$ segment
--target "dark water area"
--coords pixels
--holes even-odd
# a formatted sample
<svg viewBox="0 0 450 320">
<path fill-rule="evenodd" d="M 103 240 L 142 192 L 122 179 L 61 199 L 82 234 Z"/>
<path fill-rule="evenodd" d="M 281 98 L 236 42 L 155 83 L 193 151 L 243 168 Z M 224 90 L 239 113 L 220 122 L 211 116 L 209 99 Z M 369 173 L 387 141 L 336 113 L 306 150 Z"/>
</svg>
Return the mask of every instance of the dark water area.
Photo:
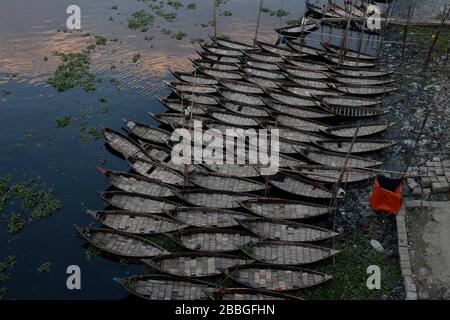
<svg viewBox="0 0 450 320">
<path fill-rule="evenodd" d="M 77 236 L 72 224 L 88 225 L 93 220 L 84 213 L 86 209 L 101 209 L 105 206 L 98 194 L 110 185 L 95 169 L 100 165 L 116 170 L 129 170 L 127 163 L 106 150 L 103 140 L 90 137 L 82 142 L 78 133 L 87 128 L 111 127 L 117 129 L 123 125 L 122 118 L 133 119 L 150 124 L 156 124 L 146 112 L 162 112 L 165 108 L 155 99 L 171 93 L 162 80 L 172 80 L 168 69 L 191 70 L 190 58 L 195 58 L 199 46 L 191 43 L 191 37 L 207 39 L 213 32 L 211 27 L 202 28 L 201 23 L 206 23 L 212 19 L 211 1 L 181 1 L 186 7 L 176 10 L 166 6 L 167 11 L 179 13 L 176 22 L 168 23 L 158 16 L 154 28 L 144 32 L 128 29 L 128 20 L 133 12 L 148 8 L 147 3 L 134 0 L 80 0 L 76 2 L 81 8 L 82 32 L 63 32 L 67 16 L 66 9 L 73 1 L 51 0 L 2 0 L 0 7 L 0 176 L 11 174 L 13 183 L 22 181 L 27 177 L 41 177 L 45 184 L 54 188 L 56 197 L 62 201 L 63 208 L 53 215 L 26 225 L 23 232 L 13 235 L 6 232 L 7 219 L 0 220 L 0 259 L 10 255 L 17 256 L 17 263 L 11 271 L 11 279 L 4 283 L 8 290 L 7 299 L 122 299 L 128 294 L 111 279 L 141 272 L 141 266 L 122 266 L 118 263 L 99 256 L 88 261 L 83 242 Z M 52 76 L 60 61 L 52 52 L 76 52 L 87 47 L 88 38 L 80 36 L 85 32 L 106 37 L 111 40 L 104 46 L 98 46 L 92 55 L 91 71 L 102 81 L 96 84 L 96 90 L 88 93 L 78 87 L 60 93 L 47 83 L 47 79 Z M 259 0 L 231 0 L 222 8 L 233 13 L 232 17 L 218 16 L 218 32 L 240 41 L 249 43 L 254 36 Z M 281 8 L 291 13 L 284 19 L 263 13 L 259 40 L 275 42 L 277 37 L 273 29 L 284 25 L 287 20 L 300 18 L 304 12 L 304 2 L 295 0 L 284 1 L 266 0 L 265 7 L 276 10 Z M 309 45 L 320 46 L 320 40 L 339 44 L 341 30 L 324 27 L 306 38 Z M 68 290 L 66 286 L 66 267 L 77 264 L 81 268 L 82 290 Z M 188 33 L 187 37 L 179 41 L 161 33 L 163 27 Z M 56 128 L 54 118 L 70 116 L 74 119 L 69 128 Z M 363 50 L 370 53 L 376 51 L 376 44 L 366 35 L 363 44 Z M 37 267 L 47 261 L 53 262 L 50 271 L 38 274 Z M 351 33 L 350 47 L 355 47 L 358 33 Z M 186 4 L 197 2 L 197 10 L 187 10 Z M 110 80 L 120 80 L 120 91 Z M 136 64 L 131 60 L 139 53 L 141 58 Z M 6 217 L 14 208 L 6 207 L 4 213 Z M 145 35 L 151 35 L 155 38 L 150 41 L 144 40 Z M 104 104 L 98 100 L 102 97 L 108 99 Z M 110 9 L 115 4 L 119 10 Z"/>
</svg>

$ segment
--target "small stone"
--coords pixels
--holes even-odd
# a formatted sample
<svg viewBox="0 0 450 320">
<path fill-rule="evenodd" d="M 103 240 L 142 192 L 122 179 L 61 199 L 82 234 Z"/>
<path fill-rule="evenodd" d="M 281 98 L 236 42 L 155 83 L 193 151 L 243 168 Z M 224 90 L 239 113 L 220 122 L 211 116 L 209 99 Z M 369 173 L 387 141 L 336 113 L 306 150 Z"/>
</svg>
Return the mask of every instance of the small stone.
<svg viewBox="0 0 450 320">
<path fill-rule="evenodd" d="M 447 289 L 445 293 L 443 294 L 443 298 L 446 300 L 450 300 L 450 289 Z"/>
<path fill-rule="evenodd" d="M 383 253 L 384 249 L 380 242 L 379 242 L 376 240 L 372 239 L 370 242 L 370 244 L 376 251 L 381 253 L 382 251 Z"/>
<path fill-rule="evenodd" d="M 426 276 L 430 274 L 429 270 L 425 267 L 421 267 L 419 270 L 419 274 L 422 276 Z"/>
<path fill-rule="evenodd" d="M 431 180 L 427 177 L 422 177 L 421 179 L 421 183 L 424 188 L 427 188 L 431 186 Z"/>
<path fill-rule="evenodd" d="M 412 194 L 416 196 L 420 196 L 422 193 L 422 189 L 419 185 L 418 187 L 414 188 Z"/>
<path fill-rule="evenodd" d="M 408 186 L 410 190 L 411 190 L 415 189 L 418 185 L 416 181 L 414 181 L 416 180 L 412 178 L 408 178 L 407 181 Z"/>
</svg>

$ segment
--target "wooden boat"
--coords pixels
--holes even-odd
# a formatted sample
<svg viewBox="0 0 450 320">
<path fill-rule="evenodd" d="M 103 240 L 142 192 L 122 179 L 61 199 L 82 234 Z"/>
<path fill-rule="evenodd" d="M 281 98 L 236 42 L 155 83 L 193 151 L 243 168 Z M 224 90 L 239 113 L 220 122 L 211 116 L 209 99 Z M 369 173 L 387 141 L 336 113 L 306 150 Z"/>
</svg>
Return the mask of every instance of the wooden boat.
<svg viewBox="0 0 450 320">
<path fill-rule="evenodd" d="M 187 101 L 198 104 L 208 105 L 212 106 L 216 106 L 218 103 L 215 96 L 207 94 L 202 94 L 190 92 L 181 92 L 174 89 L 174 93 L 178 95 L 182 100 Z"/>
<path fill-rule="evenodd" d="M 177 231 L 187 227 L 186 225 L 174 220 L 156 214 L 131 212 L 122 210 L 113 210 L 97 211 L 87 210 L 87 213 L 106 226 L 115 230 L 121 231 L 134 234 L 146 235 L 153 234 L 158 234 Z"/>
<path fill-rule="evenodd" d="M 300 67 L 301 68 L 305 70 L 315 71 L 318 72 L 323 71 L 321 72 L 326 72 L 330 71 L 329 66 L 323 63 L 310 60 L 306 60 L 303 58 L 295 58 L 286 57 L 288 58 L 284 58 L 285 62 L 286 62 L 294 66 Z"/>
<path fill-rule="evenodd" d="M 305 55 L 299 52 L 296 52 L 292 50 L 288 47 L 283 47 L 259 41 L 256 41 L 256 44 L 262 49 L 267 52 L 278 55 L 282 56 L 295 57 L 300 57 Z"/>
<path fill-rule="evenodd" d="M 325 229 L 314 226 L 291 221 L 287 221 L 275 219 L 259 218 L 254 218 L 256 219 L 242 220 L 238 221 L 242 226 L 261 238 L 273 240 L 309 242 L 319 241 L 331 238 L 337 236 L 338 233 Z"/>
<path fill-rule="evenodd" d="M 245 66 L 240 69 L 248 75 L 266 78 L 272 80 L 281 80 L 285 79 L 285 77 L 283 73 L 276 71 L 271 71 L 263 69 L 251 67 L 247 67 Z"/>
<path fill-rule="evenodd" d="M 362 10 L 361 7 L 356 6 L 353 0 L 350 2 L 346 0 L 344 0 L 345 9 L 349 12 L 352 12 L 353 15 L 357 17 L 363 17 L 367 14 L 364 13 L 366 12 Z"/>
<path fill-rule="evenodd" d="M 89 242 L 96 247 L 106 252 L 123 257 L 136 258 L 145 258 L 158 256 L 168 254 L 167 251 L 156 244 L 138 236 L 116 230 L 97 228 L 81 228 L 80 226 L 74 225 L 78 232 Z"/>
<path fill-rule="evenodd" d="M 384 109 L 376 108 L 359 107 L 333 106 L 328 105 L 325 103 L 320 104 L 320 108 L 327 112 L 335 115 L 340 117 L 359 118 L 374 117 L 381 116 L 390 112 L 390 111 Z"/>
<path fill-rule="evenodd" d="M 360 78 L 350 77 L 334 76 L 334 79 L 339 82 L 345 84 L 349 85 L 366 86 L 373 86 L 386 85 L 390 84 L 394 82 L 395 81 L 391 79 L 379 78 Z"/>
<path fill-rule="evenodd" d="M 196 252 L 175 253 L 151 259 L 143 259 L 142 262 L 162 272 L 178 276 L 199 277 L 203 277 L 219 275 L 223 273 L 223 270 L 236 267 L 238 265 L 245 265 L 251 263 L 251 259 L 240 258 L 234 255 L 218 253 Z"/>
<path fill-rule="evenodd" d="M 259 61 L 267 63 L 273 63 L 271 64 L 281 63 L 285 60 L 280 55 L 271 53 L 261 52 L 251 51 L 249 52 L 244 52 L 245 57 L 248 58 Z"/>
<path fill-rule="evenodd" d="M 365 153 L 377 151 L 393 146 L 397 143 L 396 142 L 384 140 L 357 140 L 354 144 L 353 148 L 351 153 Z M 335 152 L 344 153 L 348 153 L 351 146 L 351 141 L 347 140 L 337 139 L 327 140 L 318 141 L 314 142 L 315 145 L 326 150 Z"/>
<path fill-rule="evenodd" d="M 347 17 L 351 16 L 350 12 L 348 12 L 343 8 L 338 5 L 337 5 L 334 3 L 333 2 L 330 6 L 329 10 L 335 14 L 342 17 L 349 18 Z"/>
<path fill-rule="evenodd" d="M 291 75 L 298 77 L 300 77 L 313 80 L 326 80 L 330 77 L 327 73 L 319 71 L 313 71 L 300 68 L 300 67 L 283 64 L 285 65 L 280 65 L 280 68 L 285 72 Z"/>
<path fill-rule="evenodd" d="M 320 56 L 326 60 L 332 63 L 340 66 L 356 68 L 372 68 L 376 66 L 376 64 L 371 62 L 369 62 L 362 60 L 355 60 L 348 58 L 344 58 L 341 62 L 339 58 L 337 55 L 320 53 Z"/>
<path fill-rule="evenodd" d="M 316 98 L 320 100 L 321 102 L 326 104 L 330 106 L 356 107 L 372 107 L 377 106 L 381 104 L 380 100 L 369 99 L 365 98 L 346 96 L 317 96 Z"/>
<path fill-rule="evenodd" d="M 316 200 L 321 199 L 331 199 L 333 196 L 332 192 L 324 187 L 310 182 L 296 175 L 290 174 L 281 171 L 275 175 L 269 177 L 269 183 L 275 187 L 283 191 L 299 196 L 305 197 Z"/>
<path fill-rule="evenodd" d="M 179 198 L 195 206 L 209 207 L 218 208 L 228 209 L 235 208 L 239 208 L 238 202 L 246 200 L 256 196 L 249 194 L 245 193 L 225 191 L 215 190 L 203 190 L 199 189 L 197 190 L 185 190 L 175 193 Z"/>
<path fill-rule="evenodd" d="M 297 84 L 304 87 L 319 89 L 325 89 L 323 90 L 330 89 L 330 87 L 327 81 L 318 80 L 314 80 L 298 77 L 297 77 L 290 75 L 286 75 L 286 76 L 292 83 Z"/>
<path fill-rule="evenodd" d="M 261 106 L 265 106 L 265 104 L 261 98 L 259 96 L 250 94 L 251 93 L 244 93 L 227 89 L 220 89 L 219 92 L 223 97 L 231 101 L 238 103 L 243 103 L 248 105 Z"/>
<path fill-rule="evenodd" d="M 395 125 L 395 122 L 378 122 L 376 123 L 369 123 L 362 125 L 345 125 L 330 127 L 325 131 L 325 133 L 341 138 L 353 138 L 358 128 L 357 138 L 371 136 L 385 131 Z"/>
<path fill-rule="evenodd" d="M 147 126 L 147 125 L 129 120 L 124 120 L 126 126 L 130 131 L 133 134 L 142 140 L 147 141 L 159 143 L 163 143 L 165 141 L 169 141 L 172 133 L 166 130 L 161 129 L 156 127 Z"/>
<path fill-rule="evenodd" d="M 184 93 L 189 94 L 213 94 L 217 92 L 217 87 L 213 86 L 215 85 L 194 84 L 178 81 L 174 81 L 168 82 L 164 81 L 169 87 L 175 91 Z"/>
<path fill-rule="evenodd" d="M 200 229 L 196 229 L 180 231 L 174 234 L 170 235 L 171 238 L 185 248 L 189 250 L 205 252 L 226 252 L 237 251 L 242 246 L 258 241 L 258 237 L 247 232 L 227 229 L 207 228 L 202 228 Z"/>
<path fill-rule="evenodd" d="M 240 192 L 250 192 L 260 190 L 265 190 L 265 184 L 256 181 L 244 178 L 228 176 L 222 174 L 209 172 L 203 172 L 193 171 L 188 176 L 189 180 L 196 185 L 202 188 L 213 190 L 218 190 Z"/>
<path fill-rule="evenodd" d="M 221 165 L 213 164 L 204 164 L 207 168 L 214 172 L 220 173 L 225 175 L 241 177 L 245 178 L 258 177 L 260 176 L 259 166 L 250 164 L 225 164 Z"/>
<path fill-rule="evenodd" d="M 241 250 L 253 259 L 261 262 L 279 265 L 303 265 L 317 262 L 330 257 L 338 253 L 340 251 L 332 249 L 304 243 L 285 241 L 260 241 L 260 242 L 241 247 Z"/>
<path fill-rule="evenodd" d="M 346 58 L 365 60 L 377 60 L 377 56 L 367 54 L 362 52 L 358 53 L 357 51 L 346 48 L 343 51 Z M 326 50 L 332 53 L 337 55 L 341 54 L 341 47 L 337 45 L 330 43 L 325 43 L 321 42 L 321 44 L 325 49 Z"/>
<path fill-rule="evenodd" d="M 306 107 L 300 107 L 283 104 L 271 99 L 266 99 L 265 102 L 269 107 L 279 113 L 287 115 L 292 115 L 298 117 L 310 119 L 330 118 L 335 116 L 325 111 Z"/>
<path fill-rule="evenodd" d="M 210 35 L 211 40 L 216 44 L 219 46 L 228 48 L 236 50 L 254 50 L 253 46 L 251 45 L 240 42 L 234 41 L 220 36 L 216 37 Z"/>
<path fill-rule="evenodd" d="M 233 49 L 225 47 L 221 47 L 219 46 L 217 47 L 199 43 L 202 48 L 202 49 L 208 52 L 213 53 L 219 55 L 231 57 L 239 57 L 243 56 L 243 52 L 240 50 Z"/>
<path fill-rule="evenodd" d="M 265 218 L 274 219 L 281 219 L 292 220 L 313 218 L 324 215 L 334 210 L 334 208 L 300 201 L 274 198 L 253 198 L 239 203 L 244 208 L 257 215 Z"/>
<path fill-rule="evenodd" d="M 313 31 L 319 27 L 320 23 L 313 20 L 307 20 L 306 23 L 302 23 L 293 25 L 289 25 L 281 28 L 277 28 L 274 30 L 278 33 L 290 38 L 299 37 L 300 37 L 307 34 L 308 33 Z"/>
<path fill-rule="evenodd" d="M 207 118 L 200 116 L 196 115 L 192 115 L 192 117 L 184 115 L 185 114 L 175 113 L 166 113 L 168 112 L 160 113 L 151 113 L 149 112 L 150 117 L 151 117 L 159 122 L 163 123 L 174 128 L 188 125 L 194 121 L 196 120 L 199 121 L 203 122 L 208 120 Z"/>
<path fill-rule="evenodd" d="M 154 274 L 150 275 L 137 275 L 126 278 L 114 278 L 114 280 L 120 284 L 132 294 L 147 300 L 207 300 L 216 290 L 214 285 L 203 281 L 182 277 L 158 274 Z"/>
<path fill-rule="evenodd" d="M 305 157 L 314 163 L 326 166 L 341 168 L 344 164 L 346 159 L 347 158 L 345 154 L 325 151 L 318 149 L 308 149 L 298 151 Z M 382 164 L 382 162 L 366 158 L 354 156 L 351 156 L 348 158 L 347 167 L 366 168 L 378 166 Z M 292 167 L 296 167 L 295 165 Z"/>
<path fill-rule="evenodd" d="M 252 300 L 256 301 L 261 300 L 261 301 L 272 300 L 303 300 L 298 297 L 270 291 L 258 289 L 248 288 L 220 288 L 213 291 L 212 298 L 215 300 L 233 301 L 248 300 L 246 301 Z"/>
<path fill-rule="evenodd" d="M 247 105 L 242 103 L 236 103 L 225 99 L 221 99 L 220 102 L 221 106 L 227 110 L 236 114 L 244 116 L 250 116 L 260 118 L 266 118 L 271 116 L 271 114 L 266 108 L 257 106 L 257 107 L 251 105 Z"/>
<path fill-rule="evenodd" d="M 313 107 L 311 108 L 317 107 L 320 105 L 318 102 L 310 98 L 306 98 L 284 92 L 280 90 L 269 89 L 265 89 L 266 93 L 273 99 L 285 104 L 287 104 L 291 106 L 302 107 Z"/>
<path fill-rule="evenodd" d="M 203 74 L 197 74 L 185 72 L 176 72 L 169 69 L 170 72 L 178 79 L 185 82 L 190 83 L 196 84 L 213 85 L 218 84 L 218 83 L 217 79 L 207 76 L 201 75 Z"/>
<path fill-rule="evenodd" d="M 170 210 L 180 205 L 178 203 L 161 198 L 145 195 L 128 192 L 120 191 L 112 191 L 108 192 L 102 192 L 101 195 L 102 199 L 111 206 L 121 209 L 139 213 L 161 213 L 165 210 Z"/>
<path fill-rule="evenodd" d="M 276 129 L 280 130 L 279 131 L 279 136 L 282 138 L 304 143 L 308 143 L 312 141 L 317 141 L 323 139 L 323 136 L 306 131 L 304 131 L 297 129 L 285 126 L 266 125 L 266 128 L 271 130 Z"/>
<path fill-rule="evenodd" d="M 219 111 L 215 112 L 211 112 L 210 115 L 215 119 L 222 122 L 231 124 L 240 125 L 238 126 L 252 127 L 259 126 L 259 122 L 253 117 L 243 116 L 230 112 Z"/>
<path fill-rule="evenodd" d="M 221 80 L 220 83 L 222 85 L 230 90 L 232 90 L 236 92 L 240 92 L 250 94 L 264 94 L 264 91 L 257 85 L 256 85 L 243 81 L 225 80 Z"/>
<path fill-rule="evenodd" d="M 298 267 L 278 265 L 270 265 L 258 263 L 246 266 L 239 266 L 228 272 L 231 278 L 245 286 L 257 289 L 273 290 L 277 292 L 284 291 L 293 291 L 318 285 L 332 279 L 332 276 L 321 273 L 316 271 L 298 268 Z"/>
<path fill-rule="evenodd" d="M 240 64 L 241 62 L 241 58 L 243 57 L 237 57 L 225 56 L 208 52 L 201 52 L 197 51 L 197 52 L 201 58 L 203 58 L 205 60 L 215 61 L 219 62 L 228 63 Z"/>
<path fill-rule="evenodd" d="M 154 179 L 147 178 L 143 176 L 134 174 L 116 171 L 109 170 L 102 168 L 98 167 L 97 171 L 104 175 L 113 186 L 123 191 L 136 193 L 158 197 L 169 197 L 174 195 L 171 191 L 178 190 L 171 186 Z"/>
<path fill-rule="evenodd" d="M 280 70 L 279 66 L 275 63 L 269 62 L 263 62 L 256 60 L 251 59 L 247 59 L 245 63 L 248 66 L 254 68 L 262 69 L 270 71 L 278 71 Z"/>
<path fill-rule="evenodd" d="M 307 164 L 305 162 L 289 156 L 285 154 L 281 154 L 280 152 L 279 157 L 279 167 L 284 168 L 289 168 L 293 166 L 303 165 Z"/>
<path fill-rule="evenodd" d="M 186 110 L 190 110 L 191 111 L 193 115 L 204 115 L 206 114 L 204 110 L 214 110 L 214 106 L 203 105 L 196 103 L 192 104 L 194 103 L 188 101 L 184 101 L 178 98 L 173 99 L 171 98 L 164 98 L 166 99 L 159 100 L 164 106 L 170 110 L 169 112 L 171 113 L 175 112 L 176 113 L 180 113 L 185 114 Z"/>
<path fill-rule="evenodd" d="M 310 98 L 320 96 L 339 96 L 344 95 L 341 93 L 336 91 L 324 89 L 320 89 L 301 86 L 287 84 L 282 86 L 282 89 L 286 91 L 301 97 Z"/>
<path fill-rule="evenodd" d="M 226 71 L 209 68 L 202 67 L 198 67 L 197 69 L 204 74 L 219 79 L 238 80 L 242 80 L 243 78 L 241 74 L 236 72 L 230 71 Z"/>
<path fill-rule="evenodd" d="M 237 226 L 239 225 L 237 221 L 239 219 L 249 219 L 254 217 L 251 214 L 222 209 L 202 207 L 180 207 L 166 211 L 165 213 L 176 220 L 180 221 L 182 224 L 186 224 L 192 226 L 204 228 L 208 228 L 212 227 L 217 228 L 223 228 Z"/>
<path fill-rule="evenodd" d="M 320 50 L 316 48 L 307 45 L 294 42 L 290 41 L 286 41 L 287 46 L 292 50 L 299 53 L 303 56 L 309 56 L 314 57 L 320 55 L 317 53 L 321 51 Z M 301 60 L 303 58 L 301 57 L 292 57 L 297 60 Z"/>
<path fill-rule="evenodd" d="M 152 160 L 160 162 L 165 162 L 169 160 L 170 159 L 171 149 L 161 145 L 147 142 L 140 142 L 140 144 L 146 153 Z M 140 157 L 144 157 L 140 154 L 136 154 L 135 156 Z M 167 144 L 167 140 L 163 142 Z"/>
<path fill-rule="evenodd" d="M 238 71 L 240 67 L 235 63 L 228 63 L 211 60 L 202 59 L 198 59 L 196 60 L 192 60 L 193 65 L 196 67 L 201 67 L 223 71 L 231 72 L 234 71 Z"/>
<path fill-rule="evenodd" d="M 250 83 L 257 85 L 262 88 L 266 88 L 279 89 L 279 86 L 283 83 L 282 79 L 277 80 L 265 78 L 266 77 L 257 76 L 249 74 L 244 74 L 243 77 Z"/>
<path fill-rule="evenodd" d="M 281 114 L 280 114 L 275 117 L 276 121 L 282 125 L 299 129 L 306 131 L 317 132 L 323 131 L 329 128 L 325 125 L 321 123 L 292 116 Z"/>
<path fill-rule="evenodd" d="M 334 68 L 331 70 L 335 73 L 345 76 L 360 78 L 361 77 L 367 78 L 376 77 L 386 77 L 392 75 L 393 72 L 389 71 L 381 70 L 368 70 L 360 69 L 356 70 L 351 68 Z"/>
<path fill-rule="evenodd" d="M 135 155 L 139 155 L 143 157 L 148 157 L 147 153 L 143 149 L 139 144 L 130 138 L 121 133 L 110 128 L 103 128 L 102 132 L 105 138 L 107 145 L 116 152 L 126 158 L 127 157 Z"/>
<path fill-rule="evenodd" d="M 341 92 L 352 95 L 362 96 L 366 96 L 383 95 L 398 90 L 398 88 L 394 86 L 390 85 L 384 86 L 363 86 L 341 85 L 336 85 L 336 89 Z"/>
<path fill-rule="evenodd" d="M 301 150 L 306 148 L 310 148 L 310 146 L 304 143 L 298 141 L 287 139 L 280 137 L 279 140 L 279 152 L 282 154 L 290 154 L 294 155 L 298 154 L 298 150 Z"/>
<path fill-rule="evenodd" d="M 321 165 L 317 166 L 313 166 L 310 165 L 306 166 L 302 166 L 291 168 L 297 171 L 301 175 L 313 181 L 324 183 L 337 183 L 341 174 L 342 169 L 340 168 L 324 166 Z M 373 174 L 366 172 L 357 171 L 351 170 L 347 170 L 344 174 L 344 181 L 347 183 L 353 183 L 368 180 L 374 176 Z"/>
</svg>

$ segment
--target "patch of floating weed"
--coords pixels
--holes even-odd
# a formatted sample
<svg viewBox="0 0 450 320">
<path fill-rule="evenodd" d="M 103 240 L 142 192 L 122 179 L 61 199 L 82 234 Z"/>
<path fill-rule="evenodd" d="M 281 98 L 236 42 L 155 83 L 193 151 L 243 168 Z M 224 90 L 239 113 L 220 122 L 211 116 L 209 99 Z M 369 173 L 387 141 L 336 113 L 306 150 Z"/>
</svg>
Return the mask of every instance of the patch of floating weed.
<svg viewBox="0 0 450 320">
<path fill-rule="evenodd" d="M 190 10 L 196 10 L 197 6 L 195 2 L 191 2 L 193 3 L 189 3 L 187 6 L 187 9 Z"/>
<path fill-rule="evenodd" d="M 234 14 L 231 12 L 226 10 L 223 12 L 223 16 L 231 16 Z"/>
<path fill-rule="evenodd" d="M 95 42 L 97 46 L 102 45 L 106 45 L 108 40 L 105 36 L 95 36 Z"/>
<path fill-rule="evenodd" d="M 37 272 L 40 274 L 44 272 L 49 272 L 52 265 L 52 263 L 50 262 L 46 262 L 42 264 L 37 268 Z"/>
<path fill-rule="evenodd" d="M 135 54 L 132 59 L 133 63 L 137 63 L 141 58 L 141 54 L 137 53 L 139 54 Z"/>
<path fill-rule="evenodd" d="M 108 102 L 108 99 L 106 97 L 102 96 L 103 97 L 99 97 L 98 100 L 103 103 L 104 103 Z"/>
<path fill-rule="evenodd" d="M 168 5 L 176 9 L 177 10 L 182 7 L 184 7 L 184 6 L 180 1 L 176 0 L 175 1 L 169 0 L 168 2 L 167 0 L 167 5 Z"/>
<path fill-rule="evenodd" d="M 17 233 L 21 232 L 25 224 L 25 221 L 20 214 L 13 212 L 11 214 L 9 223 L 7 227 L 8 231 L 8 233 Z"/>
<path fill-rule="evenodd" d="M 70 126 L 72 119 L 72 117 L 70 116 L 65 116 L 61 117 L 56 117 L 55 120 L 55 127 L 60 128 L 66 128 Z"/>
<path fill-rule="evenodd" d="M 162 10 L 159 10 L 155 12 L 157 15 L 163 18 L 168 22 L 174 22 L 176 20 L 177 14 L 178 13 L 171 12 L 173 13 L 168 13 Z"/>
<path fill-rule="evenodd" d="M 91 244 L 89 244 L 86 250 L 86 260 L 90 261 L 91 260 L 100 254 L 101 251 L 96 247 Z"/>
<path fill-rule="evenodd" d="M 205 41 L 204 39 L 200 38 L 191 38 L 191 42 L 192 44 L 199 43 L 204 43 Z"/>
<path fill-rule="evenodd" d="M 2 285 L 8 280 L 11 278 L 9 272 L 16 263 L 16 257 L 14 256 L 9 256 L 0 261 L 0 285 Z M 7 293 L 7 288 L 5 287 L 0 287 L 0 300 L 5 298 L 5 297 Z"/>
<path fill-rule="evenodd" d="M 154 16 L 143 10 L 135 12 L 134 12 L 128 22 L 128 27 L 135 30 L 139 29 L 142 31 L 147 31 L 149 26 L 152 26 L 154 21 Z"/>
</svg>

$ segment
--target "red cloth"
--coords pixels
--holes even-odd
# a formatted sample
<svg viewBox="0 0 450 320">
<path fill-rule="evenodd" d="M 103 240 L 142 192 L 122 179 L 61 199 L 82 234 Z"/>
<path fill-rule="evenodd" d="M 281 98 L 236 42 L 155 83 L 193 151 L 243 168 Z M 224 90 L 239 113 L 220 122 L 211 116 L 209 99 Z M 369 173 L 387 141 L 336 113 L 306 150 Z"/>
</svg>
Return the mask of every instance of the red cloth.
<svg viewBox="0 0 450 320">
<path fill-rule="evenodd" d="M 377 178 L 374 183 L 374 188 L 372 192 L 369 197 L 370 207 L 374 210 L 379 211 L 383 211 L 392 214 L 397 214 L 401 207 L 402 203 L 402 189 L 403 185 L 402 183 L 396 188 L 394 192 L 383 188 L 380 185 Z"/>
</svg>

